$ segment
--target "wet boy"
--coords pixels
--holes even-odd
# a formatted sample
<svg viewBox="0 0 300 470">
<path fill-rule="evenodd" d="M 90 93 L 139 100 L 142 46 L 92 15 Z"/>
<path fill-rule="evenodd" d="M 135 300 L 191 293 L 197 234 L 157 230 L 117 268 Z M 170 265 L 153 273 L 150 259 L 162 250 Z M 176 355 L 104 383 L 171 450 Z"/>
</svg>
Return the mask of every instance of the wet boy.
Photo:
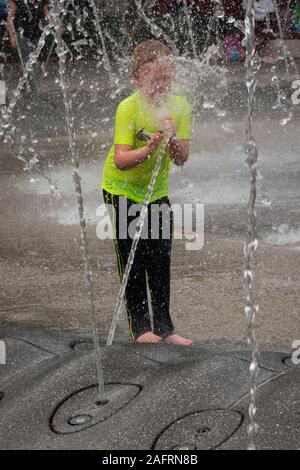
<svg viewBox="0 0 300 470">
<path fill-rule="evenodd" d="M 116 237 L 115 244 L 120 278 L 122 280 L 133 240 L 130 236 L 124 237 L 120 235 L 122 221 L 120 214 L 121 198 L 125 198 L 128 214 L 132 213 L 133 206 L 144 203 L 160 147 L 165 139 L 169 139 L 154 187 L 148 208 L 148 218 L 147 223 L 149 238 L 140 238 L 125 293 L 125 304 L 128 316 L 131 338 L 140 343 L 158 343 L 162 341 L 183 346 L 190 346 L 192 341 L 175 334 L 169 310 L 170 302 L 170 259 L 171 253 L 173 220 L 170 202 L 168 198 L 168 173 L 172 160 L 175 165 L 181 166 L 189 159 L 190 117 L 190 108 L 185 98 L 171 93 L 171 85 L 175 78 L 170 49 L 159 41 L 145 41 L 135 48 L 132 59 L 132 80 L 138 90 L 119 104 L 115 118 L 114 144 L 106 159 L 102 179 L 102 185 L 105 202 L 113 207 L 113 225 Z M 153 205 L 166 206 L 169 214 L 169 236 L 163 235 L 163 218 L 161 212 L 159 218 L 159 237 L 151 238 L 154 222 L 152 209 Z M 148 309 L 147 286 L 147 277 L 150 291 L 153 316 L 153 332 Z M 137 216 L 127 216 L 127 228 Z M 149 140 L 145 142 L 144 135 L 149 136 Z"/>
</svg>

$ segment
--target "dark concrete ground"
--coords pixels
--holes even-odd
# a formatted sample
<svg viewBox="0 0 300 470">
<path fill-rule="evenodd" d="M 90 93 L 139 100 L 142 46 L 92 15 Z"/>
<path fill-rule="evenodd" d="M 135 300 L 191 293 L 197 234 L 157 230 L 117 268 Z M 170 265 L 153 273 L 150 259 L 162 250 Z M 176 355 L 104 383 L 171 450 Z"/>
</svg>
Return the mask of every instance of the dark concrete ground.
<svg viewBox="0 0 300 470">
<path fill-rule="evenodd" d="M 246 209 L 249 187 L 249 176 L 243 151 L 245 106 L 245 90 L 242 70 L 236 67 L 221 101 L 214 109 L 200 109 L 193 127 L 190 160 L 184 169 L 174 169 L 170 176 L 170 194 L 172 202 L 200 202 L 205 204 L 205 244 L 201 251 L 186 251 L 184 241 L 174 241 L 171 288 L 172 292 L 171 313 L 177 331 L 194 339 L 194 346 L 190 349 L 168 346 L 142 346 L 128 342 L 128 327 L 125 315 L 120 319 L 113 347 L 103 349 L 103 365 L 106 388 L 111 400 L 102 407 L 95 407 L 95 365 L 90 343 L 91 330 L 88 296 L 86 288 L 70 159 L 68 152 L 61 94 L 50 77 L 42 86 L 47 101 L 32 103 L 25 96 L 15 110 L 16 139 L 13 146 L 1 143 L 0 174 L 1 220 L 0 243 L 0 339 L 6 342 L 8 364 L 0 366 L 1 449 L 27 448 L 172 449 L 177 447 L 200 448 L 247 448 L 247 408 L 249 401 L 249 355 L 247 351 L 243 285 L 243 244 L 246 237 Z M 281 109 L 274 109 L 276 91 L 270 84 L 270 70 L 261 69 L 253 127 L 260 152 L 258 207 L 259 248 L 254 261 L 254 291 L 260 308 L 256 319 L 257 335 L 261 349 L 257 417 L 260 427 L 257 442 L 258 448 L 299 449 L 299 367 L 283 360 L 291 355 L 293 341 L 300 339 L 299 307 L 300 208 L 299 175 L 299 106 L 290 107 L 294 115 L 286 126 L 279 122 L 288 115 Z M 76 103 L 76 127 L 90 255 L 95 289 L 98 332 L 103 346 L 109 328 L 119 286 L 113 243 L 96 237 L 96 208 L 102 201 L 99 189 L 103 162 L 112 139 L 113 107 L 129 89 L 125 87 L 114 99 L 107 93 L 105 80 L 96 76 L 92 66 L 82 72 L 85 85 L 80 85 L 81 77 L 70 81 Z M 27 160 L 36 152 L 45 176 L 55 182 L 62 197 L 50 194 L 48 181 L 38 173 L 25 174 L 18 158 L 22 135 Z M 87 416 L 88 423 L 71 426 L 67 420 L 78 415 Z M 96 83 L 96 92 L 89 88 Z"/>
<path fill-rule="evenodd" d="M 7 345 L 7 364 L 0 367 L 2 398 L 0 402 L 1 414 L 0 449 L 164 449 L 247 449 L 247 410 L 249 399 L 249 367 L 250 355 L 241 343 L 225 342 L 197 342 L 191 349 L 166 345 L 137 345 L 118 337 L 112 347 L 102 349 L 102 359 L 108 403 L 100 406 L 95 404 L 97 400 L 94 355 L 89 336 L 82 331 L 9 325 L 2 327 L 1 334 Z M 259 431 L 257 437 L 257 448 L 262 449 L 299 449 L 300 436 L 299 419 L 299 370 L 285 361 L 287 353 L 283 351 L 261 352 L 257 396 Z M 78 424 L 72 424 L 71 418 L 79 419 Z"/>
</svg>

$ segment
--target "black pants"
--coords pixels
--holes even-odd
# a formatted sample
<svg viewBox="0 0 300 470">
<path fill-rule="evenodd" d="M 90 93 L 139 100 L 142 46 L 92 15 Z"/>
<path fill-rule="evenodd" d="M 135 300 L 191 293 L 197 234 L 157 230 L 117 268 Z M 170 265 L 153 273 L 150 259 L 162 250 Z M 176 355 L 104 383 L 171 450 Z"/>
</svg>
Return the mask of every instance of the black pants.
<svg viewBox="0 0 300 470">
<path fill-rule="evenodd" d="M 130 332 L 130 336 L 134 339 L 146 332 L 151 331 L 151 325 L 148 307 L 146 276 L 147 272 L 153 315 L 153 332 L 161 337 L 170 335 L 174 330 L 169 311 L 170 299 L 170 261 L 172 244 L 173 216 L 169 199 L 165 197 L 149 204 L 146 222 L 149 230 L 143 230 L 142 234 L 148 233 L 148 240 L 143 235 L 139 240 L 125 293 L 125 304 L 128 316 Z M 122 281 L 133 240 L 130 236 L 125 237 L 124 232 L 128 233 L 128 229 L 131 223 L 138 218 L 139 212 L 134 215 L 127 215 L 130 208 L 135 202 L 122 196 L 113 195 L 103 190 L 105 204 L 110 204 L 112 222 L 115 238 L 115 247 L 117 256 L 120 279 Z M 158 208 L 162 203 L 164 210 L 164 218 L 161 211 L 158 217 L 151 217 L 153 204 Z M 119 211 L 122 203 L 127 212 L 126 220 L 124 216 L 124 211 Z M 160 229 L 157 237 L 157 227 Z"/>
</svg>

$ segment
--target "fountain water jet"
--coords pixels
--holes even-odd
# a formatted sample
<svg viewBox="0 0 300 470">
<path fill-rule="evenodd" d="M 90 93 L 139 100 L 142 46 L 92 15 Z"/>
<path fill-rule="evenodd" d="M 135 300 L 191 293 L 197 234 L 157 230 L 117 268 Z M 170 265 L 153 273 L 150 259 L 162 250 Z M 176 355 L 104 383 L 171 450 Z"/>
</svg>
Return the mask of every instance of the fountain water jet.
<svg viewBox="0 0 300 470">
<path fill-rule="evenodd" d="M 69 149 L 72 161 L 74 165 L 74 179 L 80 222 L 82 250 L 85 264 L 85 269 L 86 277 L 90 298 L 90 307 L 93 330 L 93 335 L 96 360 L 98 388 L 98 395 L 99 403 L 104 404 L 107 402 L 105 397 L 103 373 L 101 362 L 101 354 L 97 332 L 97 323 L 94 290 L 88 248 L 86 229 L 86 223 L 84 215 L 83 199 L 79 171 L 79 162 L 78 153 L 75 147 L 73 125 L 73 119 L 71 115 L 71 102 L 68 89 L 65 64 L 66 62 L 66 50 L 61 35 L 61 30 L 59 18 L 60 8 L 64 8 L 64 0 L 52 0 L 53 10 L 52 16 L 55 32 L 55 37 L 57 45 L 57 52 L 59 59 L 59 64 L 60 84 L 63 92 L 69 145 Z"/>
<path fill-rule="evenodd" d="M 248 113 L 246 123 L 246 144 L 245 148 L 247 155 L 247 163 L 250 169 L 251 178 L 249 202 L 248 205 L 248 232 L 249 238 L 245 245 L 244 253 L 245 257 L 244 284 L 246 299 L 245 312 L 248 323 L 248 343 L 250 344 L 252 352 L 252 360 L 250 366 L 250 395 L 249 416 L 250 422 L 248 426 L 249 444 L 248 450 L 255 450 L 255 442 L 254 437 L 258 427 L 255 420 L 256 408 L 256 383 L 258 372 L 258 347 L 255 334 L 255 316 L 258 310 L 258 305 L 256 304 L 252 289 L 253 274 L 252 269 L 252 259 L 257 248 L 256 217 L 255 205 L 256 201 L 256 193 L 257 171 L 258 152 L 252 132 L 252 117 L 254 106 L 256 81 L 254 73 L 255 35 L 254 0 L 248 0 L 245 19 L 246 59 L 245 65 L 246 69 L 246 83 L 248 95 Z"/>
</svg>

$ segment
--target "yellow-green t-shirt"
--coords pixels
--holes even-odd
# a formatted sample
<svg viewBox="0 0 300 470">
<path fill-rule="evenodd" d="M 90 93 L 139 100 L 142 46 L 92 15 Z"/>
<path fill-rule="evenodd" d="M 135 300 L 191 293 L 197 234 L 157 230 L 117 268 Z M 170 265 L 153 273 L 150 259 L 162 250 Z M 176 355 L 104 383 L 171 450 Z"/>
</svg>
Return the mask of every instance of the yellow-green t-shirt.
<svg viewBox="0 0 300 470">
<path fill-rule="evenodd" d="M 102 188 L 115 195 L 123 195 L 132 200 L 139 203 L 144 203 L 152 173 L 157 159 L 157 152 L 147 160 L 133 168 L 126 170 L 121 170 L 116 167 L 114 156 L 114 147 L 115 144 L 128 145 L 135 149 L 145 146 L 145 142 L 138 139 L 137 135 L 140 130 L 144 130 L 144 134 L 152 134 L 160 130 L 157 121 L 159 117 L 168 114 L 176 123 L 177 135 L 177 139 L 190 140 L 190 128 L 191 114 L 190 107 L 186 99 L 181 96 L 173 94 L 169 94 L 163 105 L 159 106 L 152 105 L 137 91 L 119 104 L 115 118 L 114 144 L 106 157 L 102 179 Z M 150 202 L 151 202 L 168 195 L 168 176 L 171 163 L 170 157 L 166 151 L 163 157 L 159 173 L 157 177 Z"/>
</svg>

